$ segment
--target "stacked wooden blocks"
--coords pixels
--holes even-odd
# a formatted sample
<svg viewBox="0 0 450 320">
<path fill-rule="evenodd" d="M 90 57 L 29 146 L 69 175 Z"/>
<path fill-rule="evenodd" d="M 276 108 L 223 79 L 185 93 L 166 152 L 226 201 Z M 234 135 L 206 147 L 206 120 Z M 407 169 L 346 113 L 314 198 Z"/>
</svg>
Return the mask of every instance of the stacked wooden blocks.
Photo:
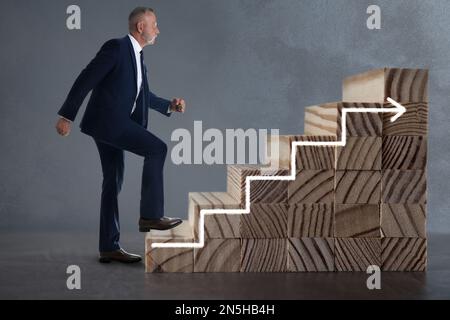
<svg viewBox="0 0 450 320">
<path fill-rule="evenodd" d="M 427 70 L 413 69 L 380 69 L 344 79 L 343 101 L 305 108 L 305 135 L 269 136 L 268 145 L 276 143 L 280 153 L 269 156 L 270 164 L 276 163 L 278 167 L 266 166 L 233 165 L 228 167 L 227 192 L 198 192 L 189 194 L 189 220 L 174 230 L 148 233 L 146 239 L 146 272 L 305 272 L 328 271 L 365 271 L 370 264 L 380 266 L 383 271 L 422 271 L 426 269 L 426 176 L 428 119 Z M 347 113 L 346 146 L 298 146 L 295 151 L 296 179 L 291 181 L 253 180 L 250 185 L 250 214 L 207 214 L 204 219 L 204 248 L 152 248 L 151 244 L 157 242 L 198 242 L 200 213 L 201 209 L 241 209 L 245 207 L 245 182 L 247 176 L 285 176 L 291 174 L 291 161 L 292 143 L 296 141 L 332 142 L 342 140 L 341 116 L 343 108 L 387 108 L 392 106 L 385 102 L 389 96 L 406 107 L 406 112 L 395 122 L 391 122 L 392 113 Z"/>
</svg>

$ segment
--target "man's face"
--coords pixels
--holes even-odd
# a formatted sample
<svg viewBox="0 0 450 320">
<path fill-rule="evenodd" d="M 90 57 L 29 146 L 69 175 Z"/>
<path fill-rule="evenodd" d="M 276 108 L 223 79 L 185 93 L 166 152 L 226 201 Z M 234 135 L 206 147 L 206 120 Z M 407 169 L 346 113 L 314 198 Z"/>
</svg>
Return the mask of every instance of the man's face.
<svg viewBox="0 0 450 320">
<path fill-rule="evenodd" d="M 146 45 L 153 45 L 155 42 L 157 36 L 160 32 L 157 26 L 157 22 L 156 17 L 154 13 L 149 12 L 145 15 L 144 20 L 144 27 L 142 32 L 142 36 L 145 41 L 146 41 Z"/>
</svg>

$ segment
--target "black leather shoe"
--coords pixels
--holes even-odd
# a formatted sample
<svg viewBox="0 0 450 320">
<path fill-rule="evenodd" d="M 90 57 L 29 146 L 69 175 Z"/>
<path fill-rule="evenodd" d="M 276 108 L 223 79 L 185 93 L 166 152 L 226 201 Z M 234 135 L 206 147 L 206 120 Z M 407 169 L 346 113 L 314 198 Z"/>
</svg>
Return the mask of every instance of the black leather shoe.
<svg viewBox="0 0 450 320">
<path fill-rule="evenodd" d="M 139 231 L 142 232 L 148 232 L 152 229 L 157 230 L 166 230 L 171 229 L 181 224 L 183 219 L 175 218 L 163 217 L 159 219 L 151 219 L 151 220 L 140 218 L 139 223 Z"/>
<path fill-rule="evenodd" d="M 117 250 L 110 252 L 100 252 L 99 261 L 99 262 L 104 263 L 109 263 L 112 261 L 116 261 L 124 263 L 135 263 L 141 261 L 141 256 L 134 254 L 129 253 L 124 250 L 121 248 Z"/>
</svg>

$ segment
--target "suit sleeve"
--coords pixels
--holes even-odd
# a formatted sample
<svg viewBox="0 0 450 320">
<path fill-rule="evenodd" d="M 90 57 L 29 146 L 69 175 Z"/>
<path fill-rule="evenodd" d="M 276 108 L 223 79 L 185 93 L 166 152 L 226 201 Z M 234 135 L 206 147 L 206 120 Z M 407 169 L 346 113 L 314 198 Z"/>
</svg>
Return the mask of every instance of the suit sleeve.
<svg viewBox="0 0 450 320">
<path fill-rule="evenodd" d="M 79 75 L 73 85 L 64 103 L 58 112 L 59 115 L 72 121 L 74 121 L 79 109 L 88 93 L 111 71 L 117 62 L 118 57 L 119 45 L 116 40 L 110 40 L 105 43 L 94 58 Z"/>
<path fill-rule="evenodd" d="M 170 117 L 172 113 L 168 112 L 168 111 L 171 104 L 171 101 L 157 96 L 149 90 L 149 94 L 150 100 L 149 106 L 150 108 L 155 110 L 166 116 Z"/>
</svg>

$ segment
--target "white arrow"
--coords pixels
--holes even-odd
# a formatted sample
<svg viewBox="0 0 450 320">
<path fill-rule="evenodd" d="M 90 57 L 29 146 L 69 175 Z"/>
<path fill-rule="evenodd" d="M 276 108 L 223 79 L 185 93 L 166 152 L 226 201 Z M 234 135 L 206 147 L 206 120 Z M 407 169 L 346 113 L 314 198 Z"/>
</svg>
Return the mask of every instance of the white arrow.
<svg viewBox="0 0 450 320">
<path fill-rule="evenodd" d="M 391 118 L 391 122 L 395 121 L 406 112 L 406 108 L 394 100 L 388 97 L 387 100 L 396 108 L 343 108 L 342 111 L 341 125 L 342 131 L 342 140 L 340 141 L 323 142 L 305 141 L 297 141 L 292 143 L 291 160 L 291 174 L 287 176 L 247 176 L 245 189 L 246 195 L 246 204 L 245 209 L 203 209 L 200 211 L 199 232 L 199 243 L 179 243 L 175 242 L 169 243 L 152 243 L 152 248 L 170 248 L 200 248 L 204 247 L 204 215 L 221 214 L 235 215 L 242 214 L 250 214 L 250 181 L 292 181 L 296 179 L 296 148 L 299 146 L 345 146 L 346 144 L 347 129 L 346 124 L 347 113 L 397 113 Z"/>
</svg>

